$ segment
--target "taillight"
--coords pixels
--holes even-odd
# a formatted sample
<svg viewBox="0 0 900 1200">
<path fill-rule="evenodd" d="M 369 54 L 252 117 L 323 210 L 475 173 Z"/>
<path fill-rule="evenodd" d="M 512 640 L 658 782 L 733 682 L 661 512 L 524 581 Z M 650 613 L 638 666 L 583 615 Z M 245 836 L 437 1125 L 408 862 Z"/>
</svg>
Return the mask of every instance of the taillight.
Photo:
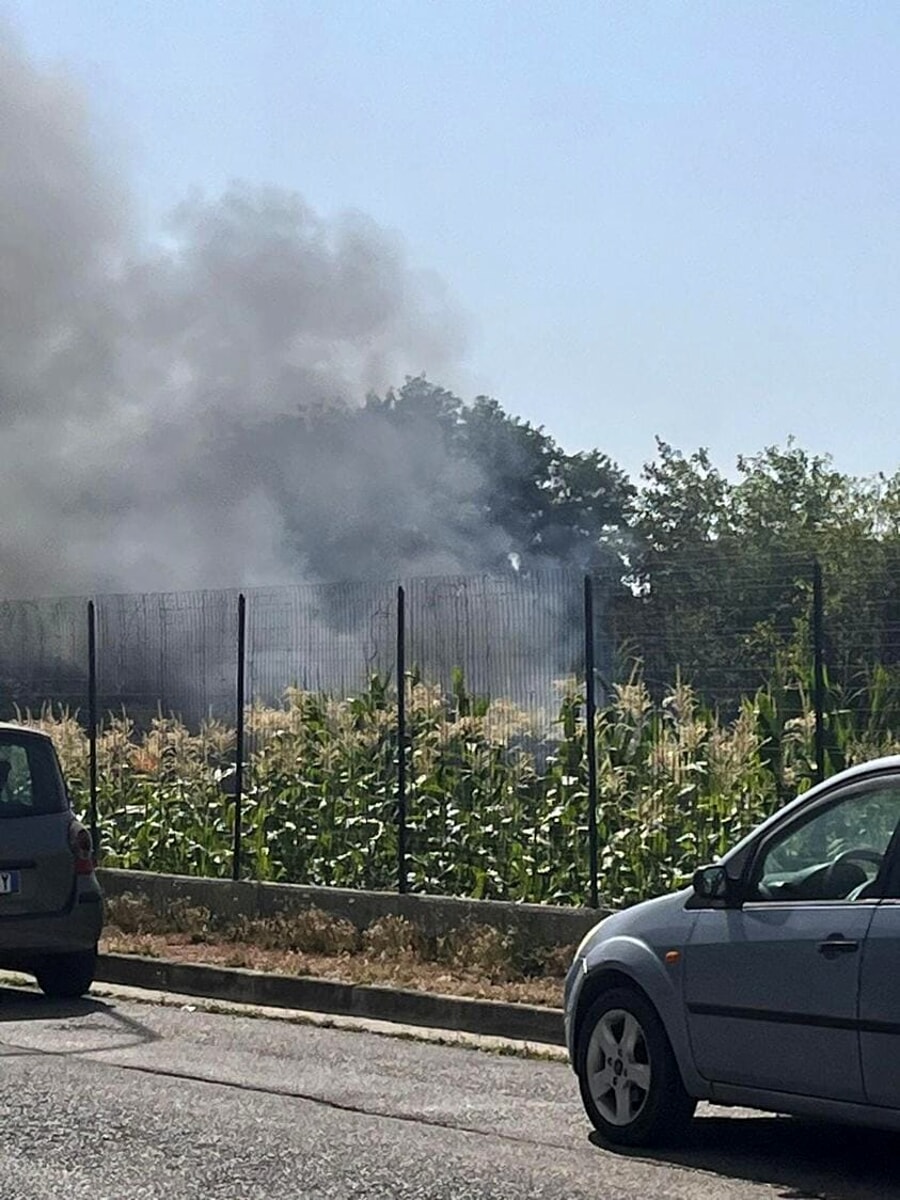
<svg viewBox="0 0 900 1200">
<path fill-rule="evenodd" d="M 69 828 L 69 843 L 75 861 L 74 865 L 76 875 L 90 875 L 94 871 L 92 838 L 89 831 L 77 821 L 73 821 Z"/>
</svg>

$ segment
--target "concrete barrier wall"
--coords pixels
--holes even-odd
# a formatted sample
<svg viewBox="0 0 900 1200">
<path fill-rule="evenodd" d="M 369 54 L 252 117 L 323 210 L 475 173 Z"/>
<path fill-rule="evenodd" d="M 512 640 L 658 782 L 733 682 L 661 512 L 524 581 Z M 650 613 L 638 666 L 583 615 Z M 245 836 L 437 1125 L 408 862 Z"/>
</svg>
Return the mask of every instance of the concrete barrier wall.
<svg viewBox="0 0 900 1200">
<path fill-rule="evenodd" d="M 106 896 L 113 897 L 128 893 L 145 896 L 161 916 L 175 900 L 206 908 L 214 916 L 228 920 L 242 916 L 253 918 L 312 908 L 349 920 L 361 931 L 383 916 L 400 915 L 418 925 L 427 937 L 441 936 L 453 929 L 471 925 L 487 925 L 516 932 L 536 946 L 573 945 L 607 913 L 599 910 L 378 892 L 272 883 L 240 882 L 101 868 L 97 873 Z"/>
</svg>

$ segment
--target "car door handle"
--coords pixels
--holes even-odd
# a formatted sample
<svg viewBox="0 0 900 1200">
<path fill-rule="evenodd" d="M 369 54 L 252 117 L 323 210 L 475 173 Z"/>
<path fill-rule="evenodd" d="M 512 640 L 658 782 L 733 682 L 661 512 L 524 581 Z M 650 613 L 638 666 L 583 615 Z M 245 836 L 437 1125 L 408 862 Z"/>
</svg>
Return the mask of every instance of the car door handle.
<svg viewBox="0 0 900 1200">
<path fill-rule="evenodd" d="M 839 934 L 834 934 L 818 944 L 818 951 L 827 958 L 834 958 L 841 954 L 849 954 L 856 953 L 859 948 L 859 941 L 847 939 Z"/>
</svg>

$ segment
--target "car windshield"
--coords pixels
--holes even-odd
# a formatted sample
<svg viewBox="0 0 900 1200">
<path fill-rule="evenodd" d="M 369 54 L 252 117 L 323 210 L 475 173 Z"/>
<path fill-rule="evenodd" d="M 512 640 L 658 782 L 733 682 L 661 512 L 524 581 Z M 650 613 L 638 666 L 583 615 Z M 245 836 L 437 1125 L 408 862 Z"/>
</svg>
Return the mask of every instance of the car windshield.
<svg viewBox="0 0 900 1200">
<path fill-rule="evenodd" d="M 0 731 L 0 818 L 44 815 L 64 811 L 66 804 L 65 793 L 52 745 L 43 738 L 9 731 Z"/>
</svg>

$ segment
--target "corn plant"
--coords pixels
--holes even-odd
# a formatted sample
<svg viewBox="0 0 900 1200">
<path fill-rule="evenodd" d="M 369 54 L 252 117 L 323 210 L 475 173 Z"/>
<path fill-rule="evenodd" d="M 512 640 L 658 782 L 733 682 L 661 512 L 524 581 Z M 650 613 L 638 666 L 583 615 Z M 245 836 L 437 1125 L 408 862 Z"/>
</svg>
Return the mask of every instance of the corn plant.
<svg viewBox="0 0 900 1200">
<path fill-rule="evenodd" d="M 574 680 L 560 681 L 559 710 L 551 725 L 501 699 L 473 696 L 458 672 L 448 693 L 410 673 L 407 686 L 409 882 L 414 891 L 543 902 L 583 903 L 588 895 L 588 814 L 584 697 Z M 661 699 L 653 699 L 637 666 L 597 713 L 599 887 L 604 904 L 625 905 L 682 884 L 699 864 L 713 859 L 814 777 L 815 731 L 810 673 L 802 663 L 787 663 L 727 717 L 705 703 L 679 678 Z M 247 710 L 248 758 L 245 774 L 243 861 L 248 878 L 382 889 L 396 886 L 397 699 L 388 680 L 375 676 L 361 694 L 344 700 L 290 688 L 279 705 L 252 705 Z M 98 740 L 98 802 L 105 865 L 214 876 L 230 873 L 234 802 L 221 786 L 233 771 L 235 731 L 215 721 L 190 730 L 174 716 L 162 714 L 140 728 L 123 712 L 104 721 Z M 828 681 L 827 747 L 831 769 L 900 747 L 900 685 L 894 675 L 877 668 L 863 696 L 842 694 Z M 31 719 L 53 735 L 78 807 L 87 808 L 88 745 L 76 713 L 48 708 Z"/>
</svg>

